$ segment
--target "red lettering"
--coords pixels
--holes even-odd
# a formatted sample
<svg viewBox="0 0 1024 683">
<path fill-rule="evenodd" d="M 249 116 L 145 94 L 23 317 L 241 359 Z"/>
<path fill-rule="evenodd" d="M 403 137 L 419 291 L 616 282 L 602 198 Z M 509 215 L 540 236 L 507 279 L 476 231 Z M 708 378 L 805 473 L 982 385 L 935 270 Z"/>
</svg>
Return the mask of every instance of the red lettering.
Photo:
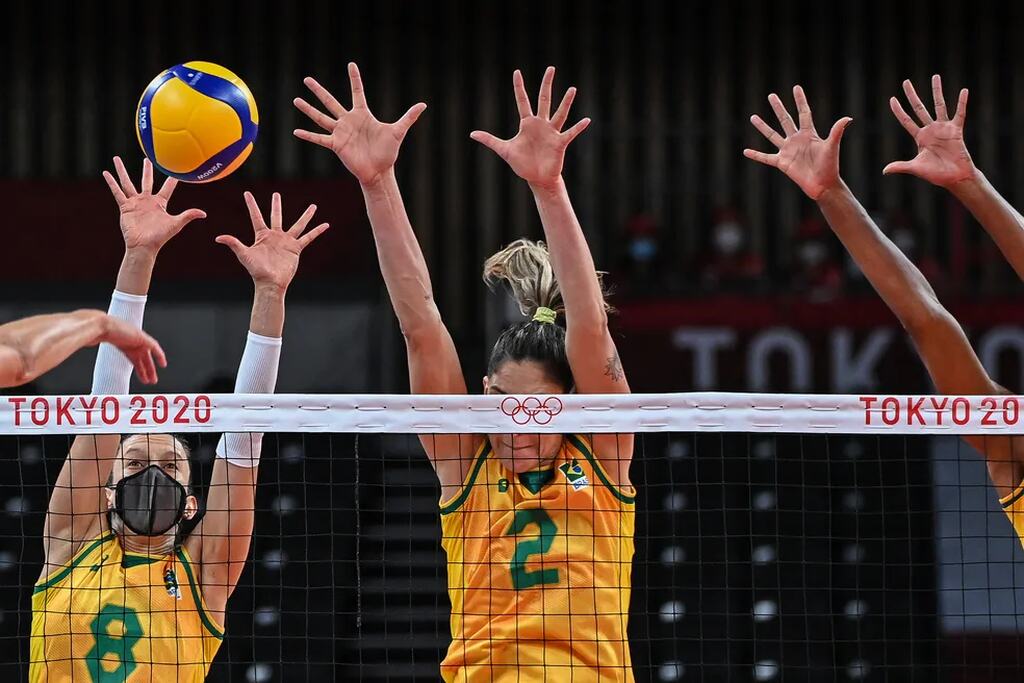
<svg viewBox="0 0 1024 683">
<path fill-rule="evenodd" d="M 178 395 L 173 398 L 173 403 L 180 407 L 173 419 L 174 424 L 188 424 L 189 420 L 185 415 L 186 412 L 189 406 L 189 401 L 187 397 L 183 395 Z"/>
<path fill-rule="evenodd" d="M 146 421 L 142 416 L 142 412 L 146 405 L 145 399 L 141 396 L 133 396 L 129 403 L 133 410 L 133 414 L 129 422 L 133 425 L 145 425 Z"/>
<path fill-rule="evenodd" d="M 167 398 L 161 395 L 153 397 L 152 404 L 153 423 L 159 424 L 163 424 L 167 421 L 169 413 L 169 404 Z"/>
<path fill-rule="evenodd" d="M 111 396 L 105 396 L 100 403 L 101 420 L 104 424 L 109 425 L 115 424 L 119 419 L 120 404 L 118 400 Z"/>
<path fill-rule="evenodd" d="M 1016 398 L 1010 398 L 1004 399 L 1003 405 L 1004 421 L 1006 424 L 1011 426 L 1016 424 L 1019 419 L 1019 404 Z"/>
<path fill-rule="evenodd" d="M 96 396 L 84 397 L 80 396 L 78 398 L 86 418 L 85 424 L 89 426 L 93 425 L 93 414 L 98 400 Z"/>
<path fill-rule="evenodd" d="M 32 422 L 38 426 L 43 426 L 48 422 L 49 416 L 49 404 L 46 399 L 39 397 L 32 400 L 31 407 L 31 416 Z M 40 418 L 39 411 L 40 407 L 42 414 Z"/>
<path fill-rule="evenodd" d="M 8 402 L 14 406 L 14 426 L 21 426 L 21 406 L 27 399 L 23 397 L 9 397 Z"/>
<path fill-rule="evenodd" d="M 970 403 L 965 397 L 958 397 L 952 400 L 951 409 L 951 414 L 953 422 L 957 425 L 961 426 L 966 424 L 970 418 Z M 958 407 L 960 412 L 958 416 Z"/>
<path fill-rule="evenodd" d="M 920 425 L 925 425 L 926 423 L 922 414 L 921 408 L 925 401 L 925 399 L 919 399 L 915 402 L 912 398 L 907 398 L 907 406 L 908 410 L 906 423 L 909 425 L 913 425 L 915 417 Z"/>
<path fill-rule="evenodd" d="M 993 415 L 997 407 L 996 399 L 989 397 L 982 399 L 981 404 L 984 414 L 980 423 L 984 426 L 997 426 L 997 423 Z"/>
<path fill-rule="evenodd" d="M 898 400 L 894 397 L 888 397 L 883 400 L 881 405 L 882 411 L 882 420 L 886 425 L 891 426 L 895 425 L 900 420 L 900 405 Z"/>
<path fill-rule="evenodd" d="M 145 399 L 141 396 L 132 396 L 128 403 L 131 407 L 132 410 L 130 423 L 134 425 L 145 425 L 145 418 L 142 417 L 142 411 L 145 410 Z"/>
<path fill-rule="evenodd" d="M 865 414 L 865 425 L 871 425 L 871 419 L 872 417 L 871 412 L 873 404 L 877 401 L 877 397 L 869 396 L 863 396 L 859 399 L 863 406 Z"/>
<path fill-rule="evenodd" d="M 208 422 L 211 418 L 211 413 L 212 401 L 207 395 L 198 395 L 195 400 L 195 419 L 197 423 L 203 424 Z"/>
<path fill-rule="evenodd" d="M 937 416 L 937 425 L 942 427 L 944 414 L 949 399 L 943 396 L 941 403 L 937 401 L 935 397 L 931 397 L 930 401 Z"/>
<path fill-rule="evenodd" d="M 72 405 L 72 399 L 64 399 L 58 396 L 56 403 L 56 424 L 61 425 L 66 423 L 70 425 L 74 425 L 76 424 L 70 412 L 70 409 Z"/>
</svg>

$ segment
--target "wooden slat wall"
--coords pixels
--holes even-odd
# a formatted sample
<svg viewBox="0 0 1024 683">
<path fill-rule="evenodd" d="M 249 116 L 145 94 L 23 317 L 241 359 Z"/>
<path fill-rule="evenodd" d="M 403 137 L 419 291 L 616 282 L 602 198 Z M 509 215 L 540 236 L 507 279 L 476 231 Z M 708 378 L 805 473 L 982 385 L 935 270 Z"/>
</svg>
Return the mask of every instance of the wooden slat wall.
<svg viewBox="0 0 1024 683">
<path fill-rule="evenodd" d="M 716 207 L 736 207 L 776 269 L 789 262 L 788 238 L 812 207 L 782 178 L 741 158 L 742 146 L 767 146 L 747 123 L 754 110 L 768 117 L 767 94 L 774 91 L 791 101 L 790 87 L 799 80 L 807 90 L 822 134 L 840 114 L 855 116 L 843 153 L 845 176 L 873 212 L 905 208 L 922 227 L 925 244 L 940 252 L 949 246 L 944 231 L 949 202 L 914 179 L 881 177 L 883 163 L 911 152 L 911 142 L 888 112 L 887 100 L 909 75 L 925 96 L 931 72 L 943 72 L 951 106 L 961 85 L 973 89 L 968 124 L 972 153 L 989 176 L 1016 202 L 1024 179 L 1024 67 L 1018 43 L 1024 20 L 1021 2 L 814 3 L 676 2 L 406 2 L 177 2 L 173 13 L 161 3 L 67 2 L 60 13 L 29 0 L 6 3 L 8 20 L 0 28 L 11 73 L 0 84 L 0 178 L 96 178 L 114 152 L 139 157 L 131 122 L 139 92 L 160 69 L 192 57 L 222 62 L 242 75 L 255 91 L 261 111 L 261 138 L 241 177 L 346 176 L 331 154 L 296 142 L 290 132 L 301 120 L 290 100 L 303 92 L 301 77 L 313 73 L 347 99 L 344 63 L 355 58 L 362 66 L 371 104 L 381 118 L 393 119 L 420 98 L 430 105 L 404 149 L 399 171 L 411 214 L 435 273 L 438 296 L 457 328 L 472 321 L 480 304 L 479 262 L 502 243 L 523 234 L 540 236 L 529 191 L 493 155 L 469 141 L 468 132 L 477 126 L 508 136 L 516 129 L 510 71 L 521 66 L 533 92 L 546 63 L 559 65 L 557 88 L 580 87 L 573 117 L 592 116 L 595 124 L 574 146 L 565 173 L 600 266 L 614 269 L 622 250 L 624 227 L 630 216 L 647 212 L 662 226 L 664 245 L 686 282 L 688 265 L 705 245 Z"/>
</svg>

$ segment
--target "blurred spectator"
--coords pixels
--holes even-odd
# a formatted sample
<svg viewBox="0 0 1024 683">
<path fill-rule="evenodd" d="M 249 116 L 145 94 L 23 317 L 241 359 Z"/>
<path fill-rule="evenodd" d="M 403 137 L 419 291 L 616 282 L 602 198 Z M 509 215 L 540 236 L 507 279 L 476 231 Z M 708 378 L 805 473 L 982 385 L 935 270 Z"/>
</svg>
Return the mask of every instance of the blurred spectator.
<svg viewBox="0 0 1024 683">
<path fill-rule="evenodd" d="M 625 290 L 632 294 L 652 294 L 666 285 L 666 279 L 664 273 L 664 258 L 660 237 L 660 231 L 653 217 L 647 214 L 636 214 L 628 220 L 626 226 L 626 248 L 619 280 L 616 284 L 616 289 Z"/>
<path fill-rule="evenodd" d="M 764 272 L 764 262 L 761 255 L 751 251 L 746 227 L 742 224 L 738 212 L 730 208 L 716 210 L 710 237 L 710 244 L 697 264 L 702 287 L 721 290 L 752 289 L 759 285 Z"/>
<path fill-rule="evenodd" d="M 932 253 L 926 253 L 923 247 L 920 233 L 910 216 L 900 208 L 889 212 L 884 222 L 877 224 L 886 233 L 897 247 L 916 265 L 935 288 L 943 288 L 946 281 L 944 269 Z"/>
<path fill-rule="evenodd" d="M 794 292 L 813 300 L 827 300 L 838 296 L 843 288 L 844 280 L 842 262 L 836 255 L 836 246 L 822 217 L 813 213 L 805 218 L 798 228 L 794 242 L 794 258 L 791 285 Z"/>
</svg>

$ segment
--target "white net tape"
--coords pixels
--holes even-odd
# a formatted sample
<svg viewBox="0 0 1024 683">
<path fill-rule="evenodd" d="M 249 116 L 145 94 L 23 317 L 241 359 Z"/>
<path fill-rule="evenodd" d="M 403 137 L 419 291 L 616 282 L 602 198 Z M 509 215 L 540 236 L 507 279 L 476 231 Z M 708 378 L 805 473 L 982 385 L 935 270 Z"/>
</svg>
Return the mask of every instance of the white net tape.
<svg viewBox="0 0 1024 683">
<path fill-rule="evenodd" d="M 15 396 L 0 398 L 0 434 L 144 433 L 162 429 L 177 432 L 272 432 L 379 433 L 546 433 L 718 432 L 924 435 L 929 434 L 1024 434 L 1020 396 L 827 395 L 715 393 L 677 393 L 665 394 L 523 396 L 519 395 L 436 395 L 166 394 L 111 396 Z"/>
</svg>

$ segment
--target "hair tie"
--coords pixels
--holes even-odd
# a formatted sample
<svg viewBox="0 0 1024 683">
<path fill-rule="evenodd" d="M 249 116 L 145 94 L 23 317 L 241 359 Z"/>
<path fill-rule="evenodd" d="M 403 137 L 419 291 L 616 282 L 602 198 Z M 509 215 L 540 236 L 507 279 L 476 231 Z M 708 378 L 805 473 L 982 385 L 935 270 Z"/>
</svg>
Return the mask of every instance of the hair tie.
<svg viewBox="0 0 1024 683">
<path fill-rule="evenodd" d="M 557 314 L 555 310 L 542 306 L 537 308 L 533 317 L 532 320 L 545 324 L 554 324 L 556 320 Z"/>
</svg>

